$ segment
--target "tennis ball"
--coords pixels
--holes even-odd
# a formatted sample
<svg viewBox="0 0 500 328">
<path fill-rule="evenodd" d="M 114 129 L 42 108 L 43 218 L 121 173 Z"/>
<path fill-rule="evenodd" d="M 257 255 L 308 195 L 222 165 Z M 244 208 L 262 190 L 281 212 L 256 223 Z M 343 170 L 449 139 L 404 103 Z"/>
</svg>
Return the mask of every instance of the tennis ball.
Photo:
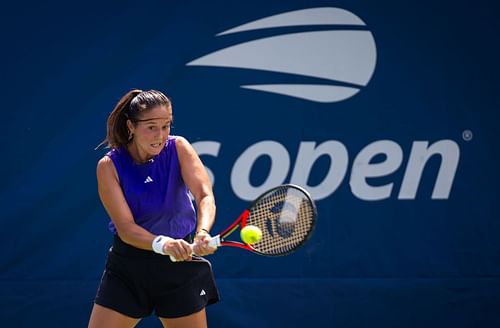
<svg viewBox="0 0 500 328">
<path fill-rule="evenodd" d="M 262 237 L 262 231 L 256 226 L 251 225 L 247 225 L 241 230 L 240 234 L 242 241 L 248 244 L 254 244 L 258 242 Z"/>
</svg>

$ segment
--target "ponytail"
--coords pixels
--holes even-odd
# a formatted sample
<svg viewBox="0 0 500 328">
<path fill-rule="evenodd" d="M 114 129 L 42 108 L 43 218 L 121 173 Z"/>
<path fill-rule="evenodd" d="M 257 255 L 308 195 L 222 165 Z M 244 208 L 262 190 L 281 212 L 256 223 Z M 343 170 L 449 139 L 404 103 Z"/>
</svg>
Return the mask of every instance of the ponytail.
<svg viewBox="0 0 500 328">
<path fill-rule="evenodd" d="M 110 114 L 107 121 L 107 134 L 106 139 L 95 148 L 96 149 L 105 144 L 107 148 L 118 148 L 127 145 L 129 140 L 129 134 L 127 126 L 127 121 L 130 115 L 130 104 L 135 97 L 143 91 L 141 90 L 135 89 L 130 91 L 121 98 Z"/>
</svg>

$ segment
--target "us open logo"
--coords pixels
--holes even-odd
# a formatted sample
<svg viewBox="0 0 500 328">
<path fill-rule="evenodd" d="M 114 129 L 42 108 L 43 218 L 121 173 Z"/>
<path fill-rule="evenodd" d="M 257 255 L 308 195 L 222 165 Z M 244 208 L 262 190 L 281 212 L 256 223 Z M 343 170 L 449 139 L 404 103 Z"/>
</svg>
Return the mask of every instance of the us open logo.
<svg viewBox="0 0 500 328">
<path fill-rule="evenodd" d="M 376 46 L 372 33 L 364 28 L 366 24 L 357 16 L 345 9 L 325 7 L 323 8 L 313 8 L 287 12 L 267 17 L 241 25 L 217 34 L 219 36 L 249 31 L 289 27 L 308 27 L 309 31 L 281 34 L 241 43 L 213 52 L 189 62 L 187 66 L 200 66 L 225 67 L 257 70 L 302 76 L 308 81 L 301 84 L 291 83 L 241 85 L 242 88 L 300 98 L 315 102 L 332 103 L 348 99 L 356 94 L 369 83 L 376 67 Z M 310 31 L 312 25 L 318 30 Z"/>
</svg>

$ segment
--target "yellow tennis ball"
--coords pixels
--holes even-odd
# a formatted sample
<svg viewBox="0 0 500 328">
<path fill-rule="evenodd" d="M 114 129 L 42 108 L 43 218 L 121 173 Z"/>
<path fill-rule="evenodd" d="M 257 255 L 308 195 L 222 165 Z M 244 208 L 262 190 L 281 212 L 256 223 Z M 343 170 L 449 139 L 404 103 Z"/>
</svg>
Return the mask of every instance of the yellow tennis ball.
<svg viewBox="0 0 500 328">
<path fill-rule="evenodd" d="M 247 225 L 241 230 L 240 234 L 242 241 L 248 244 L 254 244 L 258 242 L 262 237 L 262 231 L 256 226 L 251 225 Z"/>
</svg>

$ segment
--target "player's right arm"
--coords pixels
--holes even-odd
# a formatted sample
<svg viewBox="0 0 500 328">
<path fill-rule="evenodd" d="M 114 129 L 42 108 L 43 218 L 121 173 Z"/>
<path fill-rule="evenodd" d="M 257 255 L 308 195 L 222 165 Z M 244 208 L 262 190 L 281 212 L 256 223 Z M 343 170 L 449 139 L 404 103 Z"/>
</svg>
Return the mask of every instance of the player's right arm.
<svg viewBox="0 0 500 328">
<path fill-rule="evenodd" d="M 99 196 L 103 205 L 116 228 L 119 237 L 126 243 L 141 249 L 152 250 L 152 242 L 156 236 L 152 234 L 145 229 L 135 223 L 132 213 L 127 203 L 119 182 L 118 175 L 112 161 L 108 156 L 105 156 L 98 162 L 96 170 Z M 166 243 L 164 251 L 178 259 L 191 259 L 191 249 L 188 243 L 183 240 L 173 240 Z"/>
</svg>

